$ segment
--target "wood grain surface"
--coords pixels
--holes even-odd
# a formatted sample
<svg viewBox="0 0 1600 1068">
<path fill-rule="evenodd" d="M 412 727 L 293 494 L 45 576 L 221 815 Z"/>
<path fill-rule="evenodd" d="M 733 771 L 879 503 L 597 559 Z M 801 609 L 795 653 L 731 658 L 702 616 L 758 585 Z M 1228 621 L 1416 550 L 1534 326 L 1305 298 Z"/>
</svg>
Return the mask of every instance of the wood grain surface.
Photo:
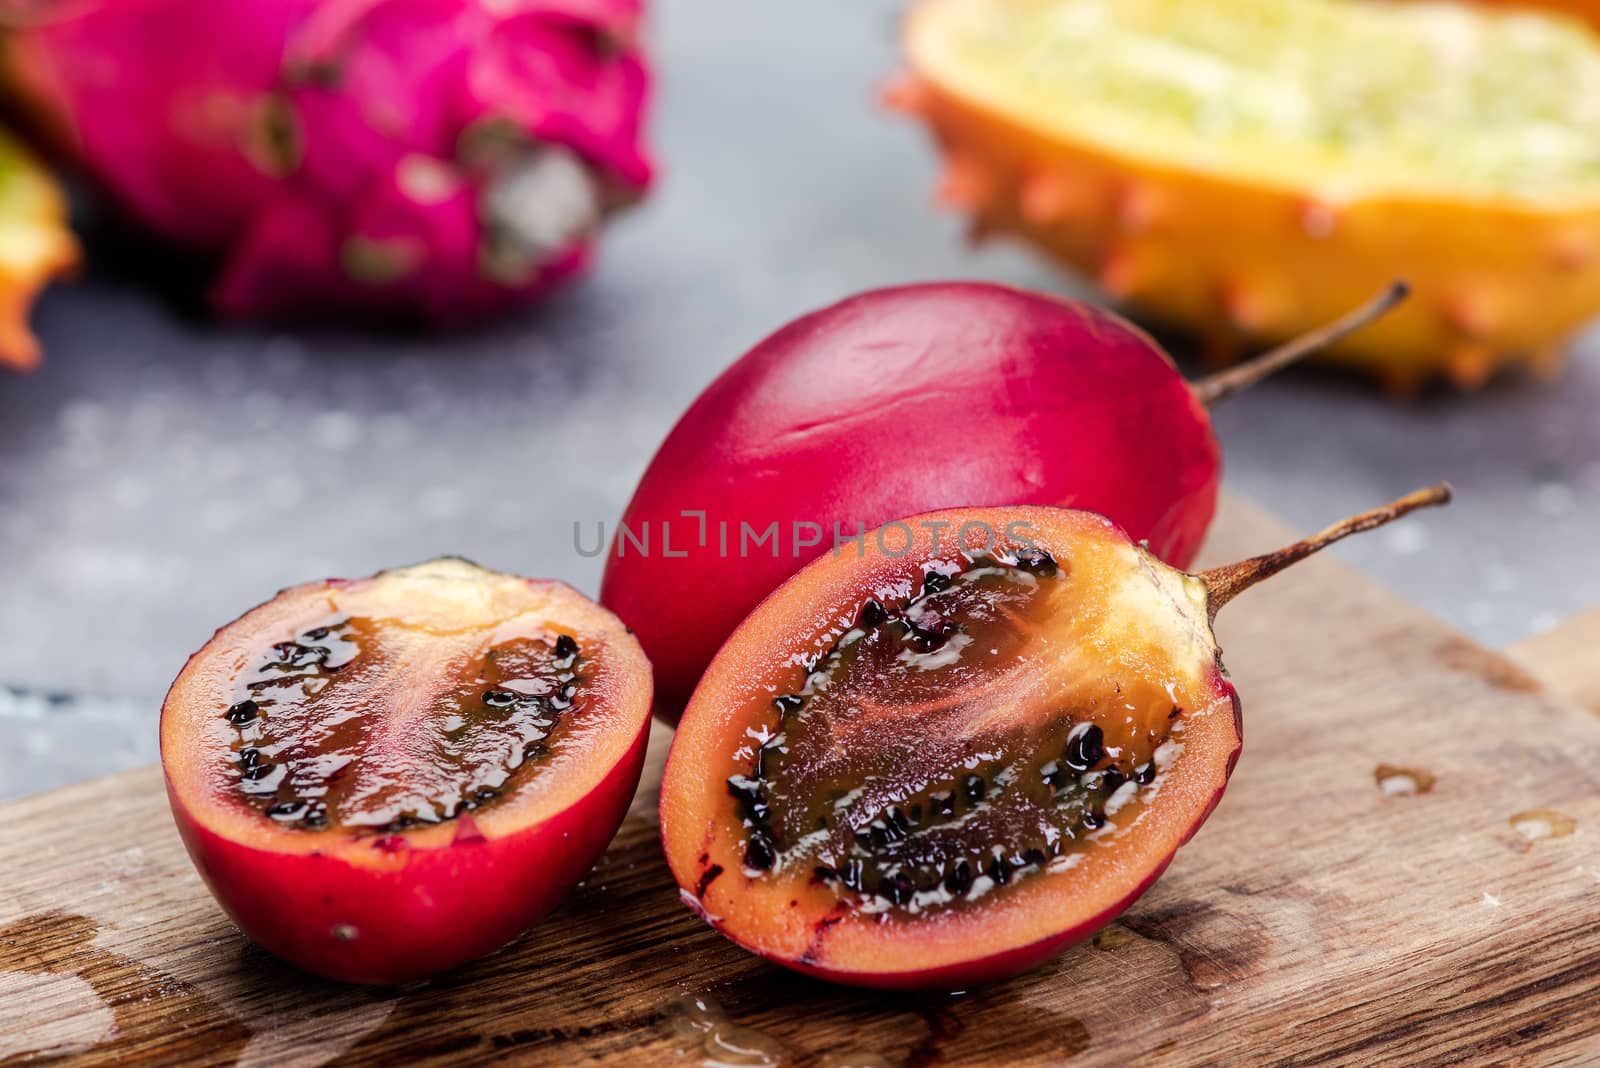
<svg viewBox="0 0 1600 1068">
<path fill-rule="evenodd" d="M 669 735 L 658 727 L 646 780 L 614 845 L 568 903 L 513 946 L 454 974 L 398 990 L 350 989 L 303 976 L 248 944 L 206 895 L 172 828 L 157 769 L 147 769 L 24 800 L 0 809 L 0 1064 L 280 1065 L 437 1063 L 786 1064 L 824 1068 L 985 1064 L 1600 1064 L 1600 718 L 1574 704 L 1547 699 L 1535 674 L 1559 680 L 1559 695 L 1591 693 L 1598 674 L 1593 636 L 1570 648 L 1548 638 L 1519 650 L 1525 667 L 1480 647 L 1326 557 L 1297 568 L 1231 606 L 1219 629 L 1245 705 L 1246 747 L 1226 799 L 1161 881 L 1114 925 L 1029 976 L 957 995 L 883 996 L 806 981 L 746 955 L 702 925 L 679 902 L 655 842 L 654 791 Z M 1252 508 L 1230 501 L 1218 526 L 1210 560 L 1274 547 L 1284 532 Z M 1424 793 L 1390 793 L 1379 785 L 1379 766 L 1415 770 L 1388 785 L 1432 784 Z"/>
</svg>

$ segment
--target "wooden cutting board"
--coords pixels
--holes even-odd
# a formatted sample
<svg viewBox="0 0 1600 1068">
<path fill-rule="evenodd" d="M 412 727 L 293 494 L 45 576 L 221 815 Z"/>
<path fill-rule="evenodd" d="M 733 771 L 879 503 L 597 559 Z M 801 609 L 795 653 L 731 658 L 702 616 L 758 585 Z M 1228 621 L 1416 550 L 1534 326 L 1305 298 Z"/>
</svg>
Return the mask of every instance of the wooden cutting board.
<svg viewBox="0 0 1600 1068">
<path fill-rule="evenodd" d="M 742 953 L 681 906 L 655 842 L 654 794 L 669 735 L 658 728 L 644 785 L 613 847 L 570 901 L 514 946 L 455 974 L 404 989 L 369 991 L 307 978 L 249 945 L 217 909 L 188 864 L 152 767 L 0 807 L 0 1065 L 142 1063 L 272 1065 L 438 1063 L 794 1064 L 824 1067 L 981 1064 L 1600 1064 L 1600 717 L 1541 693 L 1541 675 L 1562 695 L 1591 694 L 1600 679 L 1600 614 L 1517 650 L 1521 663 L 1485 650 L 1329 558 L 1315 559 L 1240 599 L 1219 628 L 1245 705 L 1246 748 L 1226 800 L 1157 886 L 1101 935 L 1026 976 L 959 995 L 884 996 L 806 981 Z M 1213 561 L 1276 546 L 1285 532 L 1250 507 L 1228 503 L 1209 554 Z M 1428 791 L 1400 795 L 1380 789 L 1376 769 L 1385 764 L 1415 769 Z"/>
</svg>

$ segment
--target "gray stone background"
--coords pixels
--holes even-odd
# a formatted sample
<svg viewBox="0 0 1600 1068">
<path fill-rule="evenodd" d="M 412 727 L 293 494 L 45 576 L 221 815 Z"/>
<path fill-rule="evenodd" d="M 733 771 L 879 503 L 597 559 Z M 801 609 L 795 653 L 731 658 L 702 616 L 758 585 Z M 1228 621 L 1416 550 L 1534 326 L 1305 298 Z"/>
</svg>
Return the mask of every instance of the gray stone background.
<svg viewBox="0 0 1600 1068">
<path fill-rule="evenodd" d="M 661 79 L 655 137 L 664 177 L 652 198 L 608 233 L 597 272 L 544 307 L 464 335 L 426 338 L 222 328 L 182 314 L 154 291 L 166 270 L 143 250 L 100 251 L 86 280 L 48 293 L 35 318 L 48 355 L 38 374 L 0 378 L 0 798 L 154 760 L 158 700 L 185 657 L 219 625 L 287 584 L 332 574 L 355 575 L 449 551 L 507 570 L 564 578 L 593 594 L 601 565 L 572 551 L 572 521 L 615 520 L 651 453 L 684 405 L 729 361 L 786 319 L 863 287 L 965 275 L 1077 292 L 1077 285 L 1019 247 L 966 248 L 958 220 L 933 208 L 934 158 L 919 128 L 875 107 L 878 83 L 896 64 L 896 0 L 813 0 L 787 4 L 721 0 L 658 0 L 652 21 Z M 1600 601 L 1600 572 L 1591 559 L 1600 525 L 1600 336 L 1590 333 L 1558 384 L 1506 381 L 1478 395 L 1395 404 L 1359 383 L 1312 371 L 1291 374 L 1230 401 L 1216 412 L 1230 486 L 1307 529 L 1443 476 L 1456 482 L 1459 503 L 1337 550 L 1359 567 L 1492 646 L 1507 643 Z"/>
</svg>

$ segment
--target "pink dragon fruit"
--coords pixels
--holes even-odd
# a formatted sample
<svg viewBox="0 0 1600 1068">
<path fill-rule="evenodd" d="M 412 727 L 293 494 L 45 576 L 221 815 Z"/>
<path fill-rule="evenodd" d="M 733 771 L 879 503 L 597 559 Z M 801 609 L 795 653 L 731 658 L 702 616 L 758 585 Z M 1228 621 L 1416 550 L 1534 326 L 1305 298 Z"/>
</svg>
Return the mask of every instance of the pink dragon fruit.
<svg viewBox="0 0 1600 1068">
<path fill-rule="evenodd" d="M 145 227 L 221 258 L 213 298 L 223 314 L 251 317 L 345 310 L 444 321 L 465 320 L 533 296 L 583 268 L 601 218 L 642 194 L 652 175 L 641 132 L 650 78 L 635 39 L 641 0 L 24 0 L 11 0 L 8 70 L 63 128 L 87 168 Z"/>
</svg>

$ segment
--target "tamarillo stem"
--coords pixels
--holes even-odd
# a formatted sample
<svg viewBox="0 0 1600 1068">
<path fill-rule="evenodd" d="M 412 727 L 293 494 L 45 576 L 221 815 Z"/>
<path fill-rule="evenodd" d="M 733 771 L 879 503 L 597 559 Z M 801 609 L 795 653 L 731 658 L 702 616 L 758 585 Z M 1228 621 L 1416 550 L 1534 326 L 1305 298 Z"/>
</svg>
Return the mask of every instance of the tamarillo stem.
<svg viewBox="0 0 1600 1068">
<path fill-rule="evenodd" d="M 1345 338 L 1384 315 L 1410 294 L 1409 283 L 1396 279 L 1369 301 L 1336 320 L 1250 359 L 1191 383 L 1191 389 L 1203 405 L 1210 406 L 1292 364 Z"/>
<path fill-rule="evenodd" d="M 1213 622 L 1219 610 L 1240 593 L 1297 562 L 1350 535 L 1380 527 L 1418 509 L 1444 505 L 1452 499 L 1453 491 L 1449 483 L 1442 482 L 1413 492 L 1386 505 L 1345 519 L 1312 536 L 1293 543 L 1279 550 L 1201 572 L 1196 576 L 1207 589 L 1209 614 Z"/>
</svg>

